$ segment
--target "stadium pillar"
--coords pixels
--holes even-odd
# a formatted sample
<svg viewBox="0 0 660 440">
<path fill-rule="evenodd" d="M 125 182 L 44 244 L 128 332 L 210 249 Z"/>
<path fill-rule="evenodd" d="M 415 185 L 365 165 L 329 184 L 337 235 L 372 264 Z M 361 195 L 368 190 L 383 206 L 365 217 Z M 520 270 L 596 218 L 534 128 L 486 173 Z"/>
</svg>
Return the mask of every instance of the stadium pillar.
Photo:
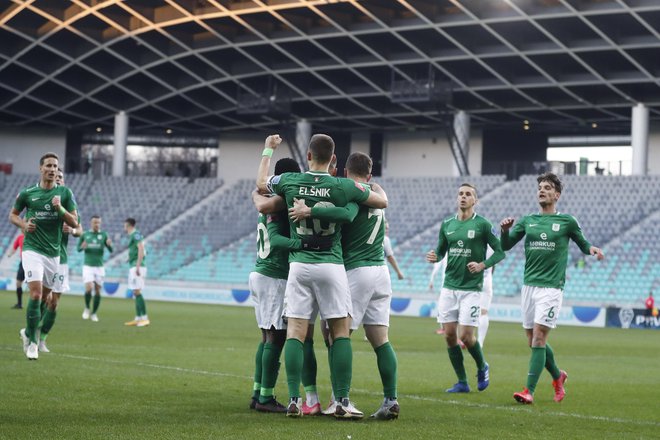
<svg viewBox="0 0 660 440">
<path fill-rule="evenodd" d="M 305 119 L 303 119 L 296 122 L 295 145 L 290 144 L 290 148 L 296 148 L 298 152 L 291 152 L 293 157 L 298 161 L 302 171 L 307 168 L 306 155 L 309 142 L 312 136 L 312 126 L 310 122 Z"/>
<path fill-rule="evenodd" d="M 451 147 L 455 151 L 461 151 L 466 168 L 469 161 L 469 150 L 470 128 L 470 118 L 469 114 L 462 110 L 461 110 L 454 114 L 453 127 L 455 135 L 454 139 L 451 141 L 455 144 Z M 459 168 L 455 159 L 453 170 L 454 168 L 454 175 L 459 176 L 463 174 Z"/>
<path fill-rule="evenodd" d="M 128 115 L 123 111 L 121 111 L 115 115 L 114 124 L 114 145 L 113 164 L 112 175 L 114 176 L 121 177 L 125 175 L 126 163 L 126 156 L 129 120 Z"/>
<path fill-rule="evenodd" d="M 633 175 L 647 175 L 648 157 L 649 129 L 649 109 L 643 103 L 639 103 L 632 108 L 631 133 L 631 141 L 633 150 L 632 171 Z"/>
</svg>

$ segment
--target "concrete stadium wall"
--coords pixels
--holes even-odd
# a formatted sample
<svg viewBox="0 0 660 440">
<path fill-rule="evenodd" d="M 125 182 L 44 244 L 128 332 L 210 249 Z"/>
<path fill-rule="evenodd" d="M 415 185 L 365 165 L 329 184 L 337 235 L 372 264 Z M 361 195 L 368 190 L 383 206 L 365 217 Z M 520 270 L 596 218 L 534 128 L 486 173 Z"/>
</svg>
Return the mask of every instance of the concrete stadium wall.
<svg viewBox="0 0 660 440">
<path fill-rule="evenodd" d="M 38 165 L 40 157 L 47 152 L 54 152 L 58 155 L 62 164 L 66 163 L 66 130 L 62 129 L 45 128 L 8 127 L 4 128 L 0 128 L 0 162 L 13 164 L 12 172 L 15 174 L 38 174 Z"/>
<path fill-rule="evenodd" d="M 386 133 L 384 141 L 383 176 L 390 177 L 421 176 L 447 176 L 458 175 L 446 135 L 441 129 L 436 131 L 392 133 Z M 482 153 L 482 137 L 480 131 L 474 130 L 471 134 L 469 148 L 469 168 L 472 175 L 481 175 Z"/>
</svg>

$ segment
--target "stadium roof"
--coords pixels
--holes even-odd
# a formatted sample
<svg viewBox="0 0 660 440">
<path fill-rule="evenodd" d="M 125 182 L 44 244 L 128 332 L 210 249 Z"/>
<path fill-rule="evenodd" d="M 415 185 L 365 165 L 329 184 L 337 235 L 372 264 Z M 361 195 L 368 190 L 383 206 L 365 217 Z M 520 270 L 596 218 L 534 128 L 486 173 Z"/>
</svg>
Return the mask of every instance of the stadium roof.
<svg viewBox="0 0 660 440">
<path fill-rule="evenodd" d="M 283 118 L 307 118 L 317 127 L 358 130 L 438 127 L 443 119 L 438 109 L 463 109 L 473 115 L 473 123 L 486 126 L 521 125 L 523 120 L 552 127 L 588 127 L 593 122 L 620 129 L 629 125 L 631 106 L 640 101 L 651 107 L 651 118 L 660 120 L 660 0 L 136 0 L 124 1 L 76 0 L 0 1 L 0 124 L 43 124 L 84 128 L 113 125 L 113 114 L 122 109 L 131 115 L 131 130 L 168 129 L 187 131 L 218 131 L 276 127 Z M 434 90 L 427 96 L 419 96 L 425 87 Z M 280 106 L 271 107 L 271 95 Z M 447 102 L 447 88 L 451 88 L 451 100 Z"/>
</svg>

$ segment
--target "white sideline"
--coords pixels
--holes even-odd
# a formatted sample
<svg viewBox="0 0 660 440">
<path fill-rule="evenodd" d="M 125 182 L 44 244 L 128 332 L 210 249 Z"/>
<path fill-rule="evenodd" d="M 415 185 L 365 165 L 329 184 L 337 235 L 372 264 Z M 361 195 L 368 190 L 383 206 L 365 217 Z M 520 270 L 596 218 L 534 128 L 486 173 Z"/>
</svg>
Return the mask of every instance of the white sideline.
<svg viewBox="0 0 660 440">
<path fill-rule="evenodd" d="M 209 376 L 227 377 L 247 380 L 251 381 L 253 376 L 238 375 L 230 373 L 218 372 L 163 365 L 140 362 L 133 362 L 109 359 L 105 359 L 87 356 L 56 353 L 49 353 L 48 356 L 57 356 L 72 359 L 87 360 L 108 363 L 139 366 L 157 369 L 167 370 L 185 373 Z M 486 408 L 509 412 L 518 412 L 532 414 L 536 414 L 534 410 L 528 407 L 520 406 L 495 405 L 454 400 L 448 400 L 422 396 L 402 394 L 398 396 L 403 400 L 407 399 L 437 403 L 454 406 L 460 406 L 470 408 Z M 660 427 L 660 422 L 598 416 L 569 413 L 558 411 L 545 411 L 537 415 L 546 416 L 564 417 L 583 420 L 599 421 L 611 423 L 627 424 L 641 426 L 649 426 Z M 352 392 L 372 396 L 382 396 L 382 393 L 359 389 L 352 389 Z M 2 349 L 10 351 L 21 351 L 8 347 L 2 347 Z"/>
</svg>

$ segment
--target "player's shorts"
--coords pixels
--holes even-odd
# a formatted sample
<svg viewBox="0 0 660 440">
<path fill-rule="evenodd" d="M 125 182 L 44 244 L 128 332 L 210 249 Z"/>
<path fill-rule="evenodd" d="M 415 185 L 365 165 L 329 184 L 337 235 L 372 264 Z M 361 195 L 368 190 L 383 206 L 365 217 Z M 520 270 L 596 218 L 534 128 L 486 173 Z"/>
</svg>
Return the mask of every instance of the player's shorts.
<svg viewBox="0 0 660 440">
<path fill-rule="evenodd" d="M 92 282 L 102 287 L 105 276 L 105 271 L 104 267 L 100 266 L 92 266 L 84 265 L 83 268 L 82 275 L 83 283 L 87 284 Z"/>
<path fill-rule="evenodd" d="M 255 303 L 255 314 L 257 323 L 259 328 L 267 330 L 271 329 L 280 330 L 287 329 L 283 319 L 284 297 L 286 288 L 287 280 L 269 277 L 257 272 L 251 272 L 249 276 L 249 288 L 252 298 Z"/>
<path fill-rule="evenodd" d="M 535 323 L 541 325 L 551 328 L 555 328 L 557 319 L 559 315 L 563 298 L 563 290 L 554 288 L 539 287 L 523 285 L 521 295 L 522 323 L 524 329 L 532 329 Z"/>
<path fill-rule="evenodd" d="M 285 292 L 284 311 L 284 317 L 310 320 L 315 319 L 317 310 L 323 320 L 347 317 L 352 314 L 352 308 L 346 272 L 343 265 L 330 263 L 319 263 L 317 264 L 292 262 L 290 268 Z"/>
<path fill-rule="evenodd" d="M 56 280 L 60 257 L 47 257 L 31 250 L 23 251 L 22 258 L 22 262 L 25 273 L 25 279 L 28 283 L 30 282 L 37 281 L 42 282 L 43 286 L 49 289 L 52 289 Z"/>
<path fill-rule="evenodd" d="M 147 267 L 141 267 L 139 277 L 136 273 L 136 267 L 132 267 L 129 269 L 128 284 L 128 288 L 131 290 L 142 290 L 145 285 L 145 280 L 147 273 Z"/>
<path fill-rule="evenodd" d="M 376 325 L 389 326 L 390 308 L 392 293 L 390 276 L 389 271 L 385 265 L 371 266 L 360 267 L 347 271 L 349 286 L 351 297 L 353 313 L 351 314 L 352 318 L 351 329 L 355 330 L 359 328 L 360 324 L 367 325 Z"/>
<path fill-rule="evenodd" d="M 447 289 L 443 287 L 438 300 L 438 314 L 437 321 L 442 324 L 447 323 L 458 322 L 460 325 L 477 327 L 480 314 L 480 308 L 481 292 L 477 291 L 467 291 Z"/>
<path fill-rule="evenodd" d="M 25 281 L 25 273 L 22 261 L 19 261 L 19 263 L 16 276 L 16 280 L 21 282 Z"/>
<path fill-rule="evenodd" d="M 69 269 L 68 264 L 60 264 L 58 269 L 58 273 L 57 278 L 52 290 L 57 293 L 65 293 L 70 291 L 69 280 Z"/>
<path fill-rule="evenodd" d="M 480 308 L 483 310 L 489 310 L 492 302 L 493 294 L 492 275 L 490 276 L 484 276 L 483 289 L 481 293 L 480 302 Z"/>
</svg>

